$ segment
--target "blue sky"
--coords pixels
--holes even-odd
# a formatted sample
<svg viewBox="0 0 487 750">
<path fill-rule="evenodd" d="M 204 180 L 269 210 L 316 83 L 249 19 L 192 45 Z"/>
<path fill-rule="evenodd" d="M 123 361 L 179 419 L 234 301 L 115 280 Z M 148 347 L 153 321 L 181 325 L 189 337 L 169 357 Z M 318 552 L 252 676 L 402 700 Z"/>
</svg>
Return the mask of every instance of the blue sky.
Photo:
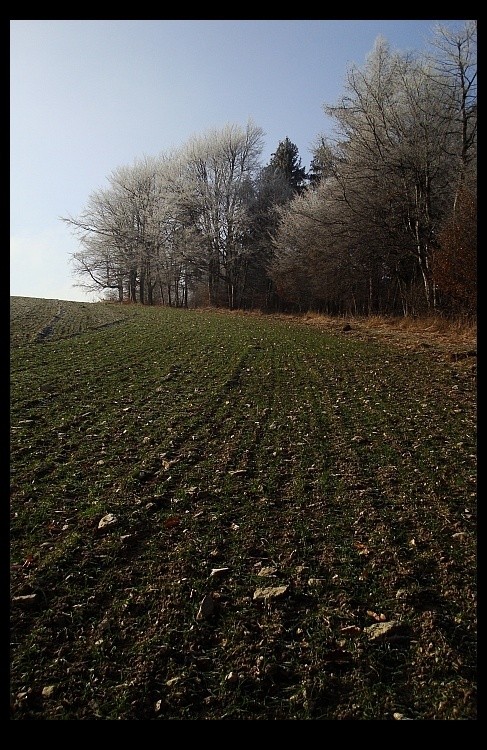
<svg viewBox="0 0 487 750">
<path fill-rule="evenodd" d="M 77 240 L 60 217 L 80 215 L 93 191 L 107 186 L 107 178 L 116 167 L 133 164 L 135 160 L 179 148 L 190 137 L 233 122 L 244 127 L 250 119 L 264 130 L 263 166 L 286 136 L 298 147 L 303 166 L 308 168 L 312 157 L 310 149 L 320 134 L 331 135 L 333 123 L 327 119 L 322 106 L 335 103 L 343 93 L 347 68 L 352 62 L 362 67 L 379 34 L 396 50 L 426 51 L 436 22 L 455 28 L 463 26 L 464 20 L 415 20 L 10 20 L 10 295 L 88 301 L 98 299 L 77 288 L 69 258 L 78 248 Z"/>
</svg>

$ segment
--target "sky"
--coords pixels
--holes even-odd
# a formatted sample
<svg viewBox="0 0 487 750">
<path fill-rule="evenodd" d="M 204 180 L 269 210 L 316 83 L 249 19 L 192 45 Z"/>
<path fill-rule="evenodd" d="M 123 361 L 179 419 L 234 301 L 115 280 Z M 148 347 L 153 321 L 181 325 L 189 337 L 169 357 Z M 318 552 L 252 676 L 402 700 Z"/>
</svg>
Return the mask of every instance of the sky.
<svg viewBox="0 0 487 750">
<path fill-rule="evenodd" d="M 427 52 L 436 23 L 455 29 L 464 26 L 461 20 L 10 20 L 10 295 L 90 302 L 101 298 L 78 287 L 70 256 L 79 249 L 79 241 L 63 218 L 79 217 L 93 192 L 108 187 L 108 176 L 119 167 L 133 165 L 138 159 L 178 150 L 194 135 L 200 136 L 231 123 L 245 128 L 249 120 L 264 131 L 263 167 L 267 164 L 281 141 L 288 137 L 297 147 L 302 166 L 309 169 L 313 145 L 321 135 L 333 136 L 334 123 L 326 117 L 323 106 L 336 104 L 345 91 L 346 72 L 351 64 L 362 68 L 378 36 L 386 38 L 392 50 Z"/>
</svg>

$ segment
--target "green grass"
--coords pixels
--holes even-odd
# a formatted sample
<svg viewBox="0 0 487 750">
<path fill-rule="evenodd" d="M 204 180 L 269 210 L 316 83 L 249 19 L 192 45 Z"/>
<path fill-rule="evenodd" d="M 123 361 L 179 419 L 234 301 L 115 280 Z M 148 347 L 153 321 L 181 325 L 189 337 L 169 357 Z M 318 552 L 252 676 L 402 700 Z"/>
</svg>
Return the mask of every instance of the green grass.
<svg viewBox="0 0 487 750">
<path fill-rule="evenodd" d="M 12 298 L 10 398 L 11 438 L 11 719 L 166 719 L 391 720 L 397 713 L 412 719 L 476 719 L 476 385 L 467 361 L 452 362 L 423 349 L 405 350 L 391 341 L 371 340 L 291 319 L 182 310 Z M 258 588 L 287 586 L 281 597 L 253 598 Z M 372 638 L 368 627 L 382 621 L 394 624 L 381 638 Z M 213 613 L 198 616 L 203 598 L 212 597 Z M 111 513 L 115 522 L 99 530 L 99 521 Z"/>
</svg>

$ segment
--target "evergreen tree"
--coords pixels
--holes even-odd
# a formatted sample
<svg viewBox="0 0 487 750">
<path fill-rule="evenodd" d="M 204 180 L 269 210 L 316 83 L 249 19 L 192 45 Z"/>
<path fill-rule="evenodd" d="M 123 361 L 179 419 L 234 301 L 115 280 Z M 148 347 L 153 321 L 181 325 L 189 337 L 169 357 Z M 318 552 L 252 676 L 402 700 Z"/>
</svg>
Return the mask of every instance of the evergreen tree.
<svg viewBox="0 0 487 750">
<path fill-rule="evenodd" d="M 308 176 L 305 169 L 302 165 L 297 146 L 287 137 L 285 140 L 280 142 L 276 151 L 271 156 L 270 164 L 264 170 L 268 177 L 284 178 L 285 182 L 291 187 L 293 193 L 301 193 L 306 186 Z"/>
<path fill-rule="evenodd" d="M 274 254 L 272 238 L 277 229 L 279 222 L 278 207 L 287 205 L 298 194 L 304 190 L 307 178 L 306 171 L 301 165 L 297 146 L 287 138 L 280 142 L 268 165 L 264 167 L 255 183 L 255 190 L 248 208 L 251 219 L 251 226 L 247 240 L 252 250 L 252 257 L 247 270 L 247 276 L 252 292 L 246 306 L 258 306 L 269 309 L 276 304 L 274 285 L 268 273 Z"/>
<path fill-rule="evenodd" d="M 312 150 L 313 156 L 310 165 L 310 171 L 308 175 L 308 179 L 311 186 L 316 186 L 320 181 L 332 175 L 334 171 L 334 166 L 337 158 L 332 147 L 323 136 L 320 136 L 318 141 Z"/>
</svg>

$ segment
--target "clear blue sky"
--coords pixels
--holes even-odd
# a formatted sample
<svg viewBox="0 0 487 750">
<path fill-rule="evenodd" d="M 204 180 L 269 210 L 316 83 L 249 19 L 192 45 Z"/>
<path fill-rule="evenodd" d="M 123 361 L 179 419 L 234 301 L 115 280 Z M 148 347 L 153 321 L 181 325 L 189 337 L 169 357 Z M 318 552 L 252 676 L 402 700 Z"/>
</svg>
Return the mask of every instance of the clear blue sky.
<svg viewBox="0 0 487 750">
<path fill-rule="evenodd" d="M 190 136 L 233 123 L 245 126 L 250 118 L 265 131 L 263 166 L 286 136 L 298 147 L 303 166 L 309 168 L 312 145 L 320 134 L 331 135 L 333 124 L 326 117 L 322 106 L 335 103 L 344 91 L 345 73 L 352 62 L 362 67 L 378 35 L 384 36 L 393 49 L 426 51 L 436 22 L 456 28 L 465 21 L 432 20 L 10 20 L 10 295 L 84 301 L 98 299 L 77 289 L 68 256 L 79 248 L 77 240 L 59 217 L 79 216 L 93 191 L 108 186 L 107 179 L 113 170 L 148 155 L 156 155 L 182 146 Z"/>
</svg>

